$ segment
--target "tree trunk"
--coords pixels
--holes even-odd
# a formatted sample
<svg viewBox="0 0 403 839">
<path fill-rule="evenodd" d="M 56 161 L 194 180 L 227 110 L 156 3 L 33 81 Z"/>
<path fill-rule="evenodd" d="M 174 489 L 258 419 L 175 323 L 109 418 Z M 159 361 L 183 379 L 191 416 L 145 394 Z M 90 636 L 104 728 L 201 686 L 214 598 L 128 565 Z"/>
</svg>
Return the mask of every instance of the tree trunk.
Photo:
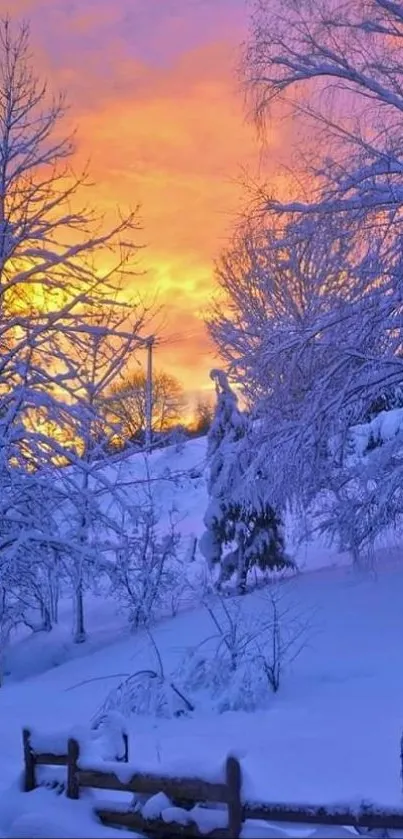
<svg viewBox="0 0 403 839">
<path fill-rule="evenodd" d="M 41 621 L 42 621 L 40 629 L 42 631 L 50 632 L 52 628 L 51 614 L 48 607 L 42 602 L 41 605 Z"/>
<path fill-rule="evenodd" d="M 353 570 L 357 572 L 362 572 L 362 560 L 360 552 L 359 547 L 353 544 L 351 551 Z"/>
<path fill-rule="evenodd" d="M 59 583 L 58 574 L 56 570 L 52 568 L 49 572 L 49 586 L 50 608 L 51 619 L 54 625 L 58 623 L 58 616 L 59 594 Z"/>
<path fill-rule="evenodd" d="M 75 627 L 73 637 L 74 643 L 78 644 L 86 641 L 87 637 L 85 629 L 84 614 L 84 610 L 83 593 L 82 582 L 80 581 L 76 588 L 75 595 Z"/>
<path fill-rule="evenodd" d="M 249 564 L 246 559 L 245 554 L 245 541 L 242 533 L 239 538 L 238 547 L 238 557 L 237 580 L 237 589 L 240 594 L 246 594 L 247 576 L 249 568 Z"/>
</svg>

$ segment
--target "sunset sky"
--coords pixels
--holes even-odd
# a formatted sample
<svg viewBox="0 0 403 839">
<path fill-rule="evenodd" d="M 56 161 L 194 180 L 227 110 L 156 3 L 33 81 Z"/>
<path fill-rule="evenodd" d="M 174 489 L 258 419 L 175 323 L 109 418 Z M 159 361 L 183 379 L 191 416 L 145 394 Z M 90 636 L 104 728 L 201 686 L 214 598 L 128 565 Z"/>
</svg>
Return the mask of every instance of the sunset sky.
<svg viewBox="0 0 403 839">
<path fill-rule="evenodd" d="M 247 0 L 11 0 L 0 0 L 0 10 L 30 20 L 37 68 L 47 76 L 52 88 L 65 90 L 72 107 L 70 116 L 77 128 L 78 162 L 89 159 L 91 176 L 97 185 L 94 194 L 97 207 L 108 212 L 120 205 L 124 210 L 140 202 L 143 230 L 139 240 L 147 246 L 142 253 L 141 266 L 147 273 L 140 283 L 159 294 L 159 302 L 165 305 L 164 345 L 156 351 L 155 364 L 177 374 L 190 392 L 210 386 L 208 372 L 215 361 L 201 318 L 213 292 L 213 261 L 225 243 L 241 201 L 240 175 L 243 167 L 256 175 L 260 162 L 260 150 L 253 127 L 245 119 L 244 105 L 235 72 L 240 43 L 247 33 Z M 273 131 L 270 138 L 274 160 L 282 136 Z"/>
</svg>

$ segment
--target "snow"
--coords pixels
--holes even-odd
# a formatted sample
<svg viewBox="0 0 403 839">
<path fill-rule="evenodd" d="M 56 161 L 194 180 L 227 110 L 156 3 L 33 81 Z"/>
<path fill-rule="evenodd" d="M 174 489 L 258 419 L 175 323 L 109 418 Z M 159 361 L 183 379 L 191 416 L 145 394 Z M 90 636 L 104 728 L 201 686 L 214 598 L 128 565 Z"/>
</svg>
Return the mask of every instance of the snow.
<svg viewBox="0 0 403 839">
<path fill-rule="evenodd" d="M 148 800 L 142 807 L 142 814 L 145 818 L 149 819 L 156 818 L 160 817 L 163 810 L 167 810 L 171 805 L 170 799 L 163 793 L 161 792 L 148 799 Z"/>
<path fill-rule="evenodd" d="M 7 680 L 17 681 L 46 671 L 71 660 L 102 649 L 112 640 L 129 636 L 127 617 L 116 601 L 103 599 L 101 621 L 99 599 L 89 594 L 85 603 L 88 635 L 86 644 L 73 644 L 70 630 L 71 612 L 70 601 L 62 601 L 60 605 L 60 623 L 49 633 L 28 633 L 27 629 L 20 628 L 12 645 L 6 650 L 4 668 Z M 174 446 L 152 452 L 148 461 L 156 505 L 161 512 L 159 526 L 161 530 L 167 527 L 170 510 L 174 510 L 182 540 L 180 555 L 185 559 L 193 552 L 194 538 L 199 539 L 204 531 L 203 516 L 207 506 L 207 493 L 205 473 L 206 437 L 188 441 L 181 451 Z M 286 534 L 287 550 L 303 571 L 350 563 L 348 553 L 340 553 L 322 537 L 300 543 L 295 520 L 290 514 L 286 520 Z M 143 453 L 122 459 L 102 468 L 111 484 L 120 481 L 127 484 L 133 501 L 143 498 L 144 488 L 141 483 L 147 475 L 147 462 Z M 188 584 L 183 592 L 176 589 L 161 616 L 171 616 L 172 609 L 181 610 L 193 607 L 205 575 L 205 566 L 197 545 L 195 561 L 186 564 Z M 383 552 L 396 550 L 396 537 L 393 531 L 385 536 L 380 547 Z M 127 674 L 133 671 L 128 667 Z"/>
<path fill-rule="evenodd" d="M 277 696 L 268 692 L 266 704 L 252 713 L 237 711 L 217 715 L 202 695 L 193 715 L 181 718 L 131 717 L 128 721 L 130 765 L 113 763 L 113 771 L 123 780 L 133 773 L 133 767 L 156 774 L 201 775 L 208 780 L 221 780 L 226 756 L 231 753 L 240 758 L 243 778 L 243 797 L 253 801 L 319 804 L 359 807 L 363 800 L 397 808 L 403 806 L 400 773 L 400 739 L 403 723 L 402 611 L 403 565 L 399 545 L 380 549 L 377 577 L 360 576 L 343 565 L 344 558 L 315 540 L 300 547 L 300 557 L 307 557 L 304 572 L 293 581 L 293 598 L 305 608 L 315 610 L 314 636 L 286 676 Z M 16 783 L 22 768 L 22 726 L 32 728 L 34 748 L 63 752 L 68 734 L 74 732 L 85 740 L 91 721 L 120 675 L 155 666 L 155 656 L 145 630 L 125 634 L 121 616 L 101 597 L 90 600 L 90 630 L 96 636 L 78 648 L 67 647 L 70 616 L 62 611 L 58 631 L 19 638 L 9 650 L 8 669 L 17 663 L 14 674 L 0 690 L 0 836 L 102 836 L 118 834 L 99 825 L 91 813 L 96 795 L 74 802 L 43 787 L 30 794 L 22 793 Z M 205 441 L 199 440 L 187 444 L 181 453 L 166 449 L 151 456 L 154 474 L 163 474 L 167 468 L 181 474 L 175 485 L 164 480 L 158 490 L 163 507 L 173 502 L 178 506 L 183 535 L 198 535 L 203 527 L 202 518 L 205 507 L 205 483 L 202 475 Z M 211 635 L 211 621 L 205 609 L 193 607 L 157 622 L 153 634 L 167 672 L 173 672 L 188 649 Z M 342 836 L 342 830 L 280 826 L 274 830 L 268 825 L 245 824 L 242 836 Z M 263 592 L 258 590 L 244 597 L 245 608 L 253 617 L 266 607 Z M 140 455 L 121 467 L 141 475 L 143 459 Z M 106 769 L 109 764 L 84 752 L 82 758 Z M 60 778 L 64 770 L 49 767 L 46 778 Z M 200 570 L 200 558 L 193 563 L 195 580 Z M 108 795 L 118 807 L 120 793 Z M 198 478 L 189 476 L 196 469 Z"/>
<path fill-rule="evenodd" d="M 286 827 L 273 826 L 265 822 L 248 820 L 244 823 L 241 835 L 242 839 L 282 839 L 282 837 L 288 837 L 290 834 Z M 298 837 L 298 839 L 306 839 L 315 836 L 317 832 L 313 832 L 311 828 L 299 828 L 292 825 L 292 833 L 293 837 Z M 338 834 L 334 833 L 335 837 L 351 836 L 351 834 L 344 834 L 341 828 Z M 324 828 L 320 835 L 324 839 L 327 835 Z"/>
<path fill-rule="evenodd" d="M 73 726 L 70 730 L 63 732 L 43 732 L 34 728 L 30 728 L 30 743 L 35 753 L 45 753 L 57 755 L 67 755 L 67 746 L 69 738 L 74 738 L 80 743 L 89 739 L 89 725 L 86 729 L 84 726 Z"/>
<path fill-rule="evenodd" d="M 205 754 L 201 759 L 199 754 L 180 756 L 176 754 L 165 755 L 163 761 L 156 764 L 155 759 L 141 756 L 140 760 L 127 763 L 118 763 L 114 761 L 94 760 L 94 756 L 90 753 L 81 757 L 78 763 L 81 769 L 114 773 L 122 784 L 128 783 L 134 775 L 141 772 L 153 775 L 166 776 L 173 778 L 185 778 L 189 779 L 201 777 L 206 781 L 213 783 L 225 782 L 225 757 L 218 761 L 216 756 L 211 762 Z"/>
<path fill-rule="evenodd" d="M 168 807 L 161 812 L 161 816 L 163 820 L 168 823 L 176 822 L 183 825 L 188 824 L 193 821 L 192 817 L 191 817 L 189 812 L 179 807 L 172 807 Z"/>
<path fill-rule="evenodd" d="M 389 411 L 383 411 L 378 414 L 369 422 L 354 426 L 350 429 L 349 438 L 356 456 L 362 458 L 371 439 L 381 444 L 383 444 L 391 440 L 403 431 L 403 408 L 396 408 Z"/>
<path fill-rule="evenodd" d="M 196 805 L 189 813 L 192 821 L 196 822 L 200 832 L 203 834 L 207 834 L 214 829 L 221 828 L 226 828 L 228 825 L 228 814 L 226 809 L 211 809 L 199 806 Z"/>
<path fill-rule="evenodd" d="M 51 791 L 40 788 L 28 794 L 20 792 L 18 788 L 14 787 L 7 792 L 7 796 L 2 796 L 0 813 L 1 826 L 7 839 L 79 839 L 84 836 L 94 839 L 98 837 L 113 837 L 117 835 L 122 838 L 135 836 L 133 832 L 116 830 L 107 828 L 100 824 L 93 812 L 94 798 L 90 795 L 83 796 L 78 802 L 68 800 L 64 795 L 56 795 Z"/>
<path fill-rule="evenodd" d="M 34 728 L 30 728 L 30 744 L 34 752 L 38 754 L 43 753 L 58 755 L 67 755 L 68 740 L 73 737 L 79 744 L 81 754 L 87 756 L 87 761 L 100 756 L 103 768 L 106 760 L 112 760 L 123 755 L 124 746 L 122 734 L 126 732 L 126 722 L 118 712 L 110 711 L 104 717 L 100 726 L 94 730 L 90 726 L 76 725 L 64 732 L 47 732 L 39 731 Z"/>
<path fill-rule="evenodd" d="M 167 769 L 179 774 L 184 771 L 213 778 L 223 765 L 223 758 L 230 750 L 239 756 L 243 767 L 243 797 L 254 800 L 318 804 L 358 805 L 362 799 L 397 807 L 402 801 L 399 759 L 399 744 L 402 722 L 401 698 L 403 683 L 401 644 L 403 617 L 401 608 L 402 568 L 392 566 L 379 574 L 378 580 L 358 579 L 343 568 L 302 575 L 295 582 L 295 591 L 305 603 L 319 607 L 318 632 L 309 648 L 304 651 L 276 698 L 269 694 L 267 708 L 251 714 L 236 712 L 216 716 L 203 708 L 189 719 L 133 718 L 130 722 L 130 755 L 145 770 L 160 774 Z M 0 692 L 1 782 L 8 799 L 8 786 L 22 769 L 21 726 L 31 721 L 39 731 L 54 731 L 59 721 L 71 727 L 90 717 L 108 689 L 102 681 L 88 682 L 74 691 L 68 689 L 75 683 L 133 667 L 149 662 L 150 650 L 141 631 L 135 637 L 106 646 L 104 650 L 80 658 L 24 682 L 5 685 Z M 200 610 L 180 615 L 155 627 L 155 636 L 165 660 L 173 666 L 183 648 L 208 634 L 207 615 Z M 252 612 L 263 603 L 258 591 L 246 598 Z M 122 778 L 132 772 L 132 763 L 113 765 Z M 4 797 L 0 800 L 0 830 L 4 830 Z"/>
</svg>

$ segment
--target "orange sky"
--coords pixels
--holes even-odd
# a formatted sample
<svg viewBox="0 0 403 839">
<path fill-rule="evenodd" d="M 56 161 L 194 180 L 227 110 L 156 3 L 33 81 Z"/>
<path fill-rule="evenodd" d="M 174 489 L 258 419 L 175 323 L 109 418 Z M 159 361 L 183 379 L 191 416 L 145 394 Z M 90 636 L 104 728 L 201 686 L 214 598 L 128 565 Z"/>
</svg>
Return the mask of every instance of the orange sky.
<svg viewBox="0 0 403 839">
<path fill-rule="evenodd" d="M 19 12 L 30 20 L 38 66 L 45 67 L 52 87 L 65 89 L 72 106 L 71 117 L 77 127 L 78 160 L 90 159 L 91 179 L 97 183 L 93 196 L 98 209 L 108 212 L 120 205 L 124 210 L 140 202 L 143 231 L 139 240 L 148 245 L 141 255 L 141 266 L 148 273 L 140 282 L 149 290 L 158 291 L 159 303 L 164 305 L 164 345 L 156 350 L 155 364 L 179 376 L 189 392 L 210 387 L 209 370 L 216 362 L 201 318 L 214 290 L 213 260 L 224 245 L 241 199 L 239 180 L 243 166 L 256 175 L 259 165 L 259 147 L 253 127 L 245 122 L 243 102 L 234 72 L 240 42 L 246 33 L 246 2 L 240 0 L 97 0 L 16 0 L 8 6 L 14 17 Z M 274 161 L 282 138 L 279 129 L 268 137 Z M 0 11 L 7 11 L 7 3 L 0 0 Z"/>
</svg>

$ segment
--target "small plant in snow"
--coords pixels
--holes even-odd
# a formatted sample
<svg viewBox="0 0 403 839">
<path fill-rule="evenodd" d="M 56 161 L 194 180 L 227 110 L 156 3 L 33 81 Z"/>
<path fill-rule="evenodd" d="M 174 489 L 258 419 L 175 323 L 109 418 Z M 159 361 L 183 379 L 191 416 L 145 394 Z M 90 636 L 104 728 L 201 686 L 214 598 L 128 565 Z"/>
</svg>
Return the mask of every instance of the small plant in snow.
<svg viewBox="0 0 403 839">
<path fill-rule="evenodd" d="M 279 690 L 284 673 L 307 645 L 312 625 L 312 616 L 309 612 L 301 610 L 296 603 L 288 600 L 286 596 L 286 589 L 283 584 L 267 588 L 263 595 L 265 616 L 268 613 L 268 622 L 261 636 L 255 639 L 253 645 L 257 663 L 263 672 L 270 689 L 275 693 Z"/>
<path fill-rule="evenodd" d="M 125 535 L 116 553 L 116 561 L 111 574 L 112 582 L 112 593 L 119 599 L 119 604 L 128 611 L 130 623 L 133 629 L 149 623 L 159 610 L 164 607 L 168 595 L 176 586 L 178 574 L 177 561 L 177 551 L 180 539 L 171 515 L 169 531 L 161 536 L 157 531 L 158 516 L 152 503 L 135 511 L 131 515 L 126 517 L 126 526 L 121 528 Z"/>
</svg>

